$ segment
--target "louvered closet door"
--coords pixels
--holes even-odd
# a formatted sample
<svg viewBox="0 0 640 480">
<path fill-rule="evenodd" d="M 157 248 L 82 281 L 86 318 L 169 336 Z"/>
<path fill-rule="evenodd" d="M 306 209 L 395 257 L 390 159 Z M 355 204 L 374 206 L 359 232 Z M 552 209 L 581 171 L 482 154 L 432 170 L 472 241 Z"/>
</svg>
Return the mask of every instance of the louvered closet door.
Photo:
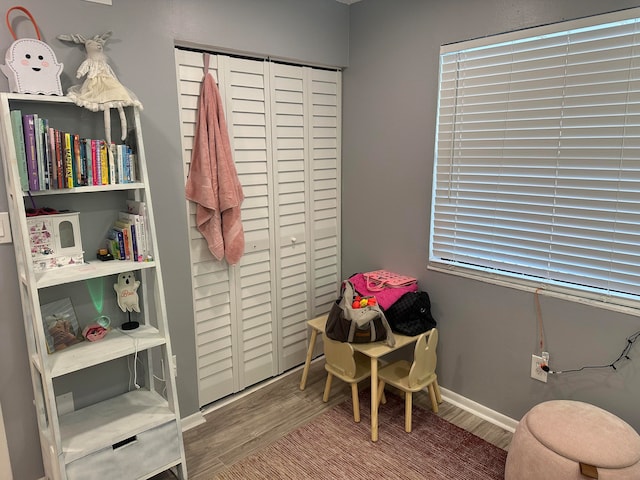
<svg viewBox="0 0 640 480">
<path fill-rule="evenodd" d="M 308 71 L 304 67 L 279 64 L 272 64 L 271 68 L 273 144 L 276 173 L 275 193 L 277 222 L 276 227 L 276 237 L 278 256 L 277 265 L 280 299 L 280 337 L 282 341 L 280 353 L 280 372 L 298 365 L 305 360 L 307 331 L 306 322 L 308 318 L 309 258 L 307 249 L 308 231 L 308 183 L 306 161 L 309 151 L 307 126 L 308 104 L 305 94 L 308 83 L 306 78 Z"/>
<path fill-rule="evenodd" d="M 308 138 L 310 143 L 310 202 L 311 234 L 310 245 L 312 269 L 310 309 L 313 317 L 320 315 L 330 310 L 332 302 L 336 299 L 337 287 L 342 279 L 340 265 L 341 254 L 340 243 L 340 208 L 341 194 L 340 190 L 341 166 L 341 72 L 316 69 L 310 69 L 310 117 Z"/>
<path fill-rule="evenodd" d="M 275 297 L 276 289 L 276 271 L 272 246 L 274 242 L 272 177 L 270 105 L 268 101 L 269 79 L 266 62 L 228 57 L 219 55 L 219 63 L 224 72 L 224 77 L 227 120 L 237 170 L 242 184 L 245 197 L 242 208 L 242 218 L 246 244 L 245 253 L 240 263 L 238 283 L 239 288 L 237 334 L 239 344 L 240 386 L 246 387 L 277 374 L 277 322 Z"/>
<path fill-rule="evenodd" d="M 189 204 L 191 248 L 201 406 L 303 363 L 307 347 L 307 319 L 328 311 L 335 298 L 340 278 L 339 263 L 339 208 L 341 77 L 340 72 L 211 54 L 210 69 L 217 78 L 225 109 L 234 158 L 245 196 L 242 212 L 246 243 L 245 253 L 239 266 L 233 267 L 213 259 L 195 225 L 195 208 Z M 190 160 L 198 96 L 202 75 L 202 53 L 178 50 L 176 52 L 184 148 L 185 182 Z"/>
<path fill-rule="evenodd" d="M 209 251 L 206 242 L 196 228 L 195 205 L 188 201 L 190 230 L 194 304 L 196 319 L 196 341 L 200 405 L 205 405 L 276 374 L 276 330 L 274 310 L 275 274 L 271 250 L 273 242 L 272 212 L 270 122 L 269 104 L 264 100 L 269 78 L 265 74 L 265 63 L 216 55 L 210 55 L 210 69 L 217 81 L 224 102 L 228 129 L 235 163 L 245 196 L 242 208 L 242 215 L 246 244 L 245 252 L 239 265 L 230 268 L 225 261 L 216 261 Z M 201 53 L 176 50 L 179 83 L 185 170 L 185 182 L 190 162 L 200 85 L 203 77 L 203 62 Z"/>
<path fill-rule="evenodd" d="M 306 320 L 328 311 L 336 297 L 336 285 L 340 282 L 339 249 L 339 160 L 340 156 L 341 76 L 339 72 L 289 65 L 271 64 L 272 114 L 274 129 L 274 160 L 277 171 L 275 189 L 277 223 L 276 227 L 279 256 L 277 262 L 279 275 L 281 334 L 280 372 L 304 363 L 307 347 L 307 333 Z"/>
<path fill-rule="evenodd" d="M 237 382 L 234 370 L 234 356 L 232 319 L 235 301 L 230 276 L 230 270 L 226 262 L 217 262 L 208 250 L 207 243 L 196 227 L 196 205 L 187 201 L 195 321 L 199 392 L 199 402 L 201 406 L 237 391 Z M 176 58 L 183 148 L 184 180 L 186 181 L 189 169 L 193 144 L 198 101 L 203 73 L 203 58 L 201 53 L 176 50 Z M 210 71 L 218 81 L 219 77 L 217 57 L 213 54 L 210 59 Z"/>
</svg>

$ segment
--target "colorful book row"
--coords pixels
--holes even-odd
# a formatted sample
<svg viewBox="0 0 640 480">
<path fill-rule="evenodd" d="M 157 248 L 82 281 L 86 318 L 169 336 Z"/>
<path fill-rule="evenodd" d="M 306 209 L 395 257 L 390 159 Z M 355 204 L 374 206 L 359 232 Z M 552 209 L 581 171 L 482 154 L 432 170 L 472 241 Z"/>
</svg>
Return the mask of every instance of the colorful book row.
<svg viewBox="0 0 640 480">
<path fill-rule="evenodd" d="M 103 140 L 81 138 L 78 134 L 60 131 L 50 126 L 48 119 L 41 118 L 36 114 L 22 114 L 20 110 L 12 110 L 11 115 L 12 127 L 22 191 L 36 191 L 126 183 L 137 182 L 136 160 L 135 155 L 127 145 L 108 144 Z"/>
</svg>

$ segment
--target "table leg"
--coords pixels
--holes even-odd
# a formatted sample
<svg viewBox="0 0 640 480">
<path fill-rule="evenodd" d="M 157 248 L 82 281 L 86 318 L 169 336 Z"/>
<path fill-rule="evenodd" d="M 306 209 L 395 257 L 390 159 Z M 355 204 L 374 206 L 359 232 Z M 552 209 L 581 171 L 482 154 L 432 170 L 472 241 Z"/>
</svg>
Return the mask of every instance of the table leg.
<svg viewBox="0 0 640 480">
<path fill-rule="evenodd" d="M 371 357 L 371 440 L 375 443 L 378 439 L 378 365 L 377 358 Z"/>
<path fill-rule="evenodd" d="M 302 376 L 301 382 L 299 386 L 300 390 L 304 390 L 306 386 L 306 382 L 315 345 L 318 332 L 316 329 L 312 328 L 311 336 L 309 345 Z"/>
</svg>

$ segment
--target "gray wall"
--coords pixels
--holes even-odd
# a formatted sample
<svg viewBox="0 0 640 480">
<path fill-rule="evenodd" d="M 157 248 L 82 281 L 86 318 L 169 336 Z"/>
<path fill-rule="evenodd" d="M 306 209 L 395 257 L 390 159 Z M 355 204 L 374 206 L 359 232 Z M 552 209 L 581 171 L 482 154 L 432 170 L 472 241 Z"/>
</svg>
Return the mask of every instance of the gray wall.
<svg viewBox="0 0 640 480">
<path fill-rule="evenodd" d="M 418 276 L 421 287 L 429 292 L 441 332 L 438 371 L 440 385 L 517 420 L 535 403 L 556 398 L 583 400 L 605 408 L 640 430 L 640 347 L 633 348 L 631 360 L 617 370 L 591 370 L 551 377 L 546 385 L 530 378 L 531 354 L 537 350 L 535 305 L 532 294 L 426 270 L 437 96 L 439 45 L 638 5 L 639 1 L 551 0 L 365 0 L 350 6 L 350 67 L 344 72 L 342 257 L 344 274 L 376 268 L 384 268 Z M 640 329 L 640 319 L 543 296 L 541 302 L 548 349 L 552 366 L 559 370 L 610 363 L 620 354 L 629 335 Z"/>
<path fill-rule="evenodd" d="M 63 83 L 64 90 L 75 81 L 75 71 L 84 57 L 81 49 L 58 41 L 55 37 L 63 33 L 81 33 L 87 36 L 113 30 L 106 51 L 120 80 L 139 96 L 144 106 L 142 121 L 153 202 L 156 214 L 159 246 L 165 277 L 166 296 L 173 350 L 178 357 L 178 392 L 182 416 L 190 415 L 198 410 L 193 318 L 186 219 L 174 55 L 174 43 L 250 52 L 315 64 L 341 66 L 347 65 L 349 7 L 332 0 L 114 0 L 111 7 L 79 0 L 27 1 L 21 3 L 35 16 L 45 41 L 53 47 L 59 60 L 65 64 Z M 24 336 L 13 245 L 0 245 L 0 303 L 2 310 L 0 345 L 0 398 L 5 419 L 14 478 L 24 480 L 39 478 L 43 475 Z M 19 38 L 34 36 L 33 29 L 27 21 L 14 22 Z M 4 26 L 0 31 L 0 43 L 3 52 L 13 40 Z M 14 1 L 0 0 L 0 11 L 4 14 Z M 0 194 L 0 211 L 7 211 L 6 195 Z M 8 91 L 6 77 L 0 76 L 0 90 Z M 4 177 L 0 181 L 0 189 L 4 193 Z M 14 13 L 12 19 L 22 15 Z"/>
<path fill-rule="evenodd" d="M 634 408 L 640 395 L 638 348 L 632 352 L 632 361 L 617 371 L 592 371 L 553 378 L 545 385 L 529 378 L 530 355 L 536 350 L 536 322 L 533 296 L 518 291 L 426 271 L 437 88 L 438 46 L 445 43 L 633 6 L 638 2 L 619 0 L 611 8 L 593 0 L 430 0 L 363 0 L 349 7 L 331 0 L 115 0 L 112 7 L 75 0 L 22 2 L 34 15 L 46 40 L 65 64 L 65 88 L 69 85 L 82 58 L 80 50 L 54 40 L 59 33 L 95 34 L 107 30 L 115 31 L 106 51 L 121 81 L 139 95 L 145 107 L 142 120 L 167 293 L 167 302 L 174 352 L 179 356 L 178 389 L 182 416 L 197 411 L 193 317 L 191 302 L 173 47 L 175 43 L 244 51 L 324 65 L 349 66 L 344 75 L 343 166 L 343 273 L 383 267 L 415 275 L 430 293 L 441 330 L 438 372 L 442 386 L 515 419 L 537 402 L 554 398 L 571 398 L 589 401 L 614 412 L 640 430 L 640 413 Z M 12 245 L 0 245 L 0 304 L 3 310 L 0 343 L 0 393 L 15 478 L 29 480 L 42 476 Z M 542 303 L 548 349 L 556 369 L 611 362 L 623 348 L 626 337 L 640 328 L 639 319 L 544 297 Z M 5 48 L 13 41 L 5 27 L 0 29 L 0 44 Z M 23 21 L 18 27 L 18 36 L 32 36 L 30 25 Z M 0 0 L 1 13 L 16 3 Z M 0 194 L 0 212 L 7 209 L 5 196 Z M 0 78 L 0 90 L 8 90 L 5 77 Z"/>
</svg>

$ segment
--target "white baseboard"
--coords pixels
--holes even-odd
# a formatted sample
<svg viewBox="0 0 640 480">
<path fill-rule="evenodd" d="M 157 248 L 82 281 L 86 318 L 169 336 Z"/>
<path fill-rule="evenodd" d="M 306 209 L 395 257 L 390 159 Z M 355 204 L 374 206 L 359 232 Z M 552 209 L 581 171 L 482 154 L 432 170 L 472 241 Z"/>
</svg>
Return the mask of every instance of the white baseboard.
<svg viewBox="0 0 640 480">
<path fill-rule="evenodd" d="M 303 371 L 304 365 L 299 365 L 284 373 L 263 381 L 263 382 L 231 395 L 202 408 L 201 413 L 205 415 L 225 406 L 275 382 L 280 380 L 286 376 Z M 311 361 L 312 364 L 320 360 L 320 356 Z"/>
<path fill-rule="evenodd" d="M 497 426 L 513 433 L 518 424 L 518 420 L 515 420 L 507 416 L 493 410 L 447 389 L 440 387 L 442 397 L 449 403 L 473 414 Z"/>
<path fill-rule="evenodd" d="M 475 415 L 497 426 L 513 433 L 519 421 L 511 418 L 454 392 L 440 386 L 442 398 L 451 404 Z M 185 419 L 183 419 L 183 430 L 186 430 L 206 421 L 204 415 L 210 413 L 278 380 L 287 375 L 299 372 L 303 369 L 303 364 L 279 376 L 274 377 L 259 384 L 222 400 L 215 402 L 189 418 L 199 416 L 202 420 L 185 428 Z M 312 363 L 318 361 L 323 357 L 319 357 L 312 360 Z"/>
<path fill-rule="evenodd" d="M 183 418 L 181 420 L 182 431 L 184 432 L 201 424 L 206 423 L 204 416 L 201 411 L 197 411 L 197 412 L 193 414 Z"/>
</svg>

